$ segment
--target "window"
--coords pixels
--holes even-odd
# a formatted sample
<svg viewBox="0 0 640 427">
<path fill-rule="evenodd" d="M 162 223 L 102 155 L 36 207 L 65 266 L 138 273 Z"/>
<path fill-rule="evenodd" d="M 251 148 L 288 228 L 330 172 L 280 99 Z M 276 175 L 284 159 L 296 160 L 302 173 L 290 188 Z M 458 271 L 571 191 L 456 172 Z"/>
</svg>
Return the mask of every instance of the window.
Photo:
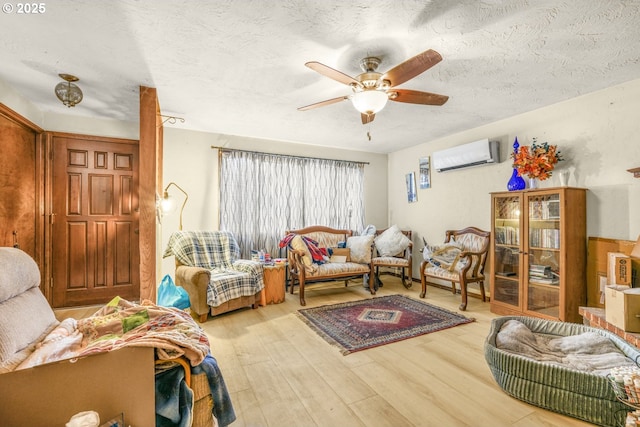
<svg viewBox="0 0 640 427">
<path fill-rule="evenodd" d="M 278 242 L 284 237 L 285 231 L 313 225 L 322 225 L 334 228 L 361 231 L 364 227 L 364 163 L 299 157 L 233 150 L 220 150 L 220 229 L 233 232 L 240 246 L 243 258 L 250 258 L 251 249 L 264 249 L 275 257 L 279 256 Z"/>
</svg>

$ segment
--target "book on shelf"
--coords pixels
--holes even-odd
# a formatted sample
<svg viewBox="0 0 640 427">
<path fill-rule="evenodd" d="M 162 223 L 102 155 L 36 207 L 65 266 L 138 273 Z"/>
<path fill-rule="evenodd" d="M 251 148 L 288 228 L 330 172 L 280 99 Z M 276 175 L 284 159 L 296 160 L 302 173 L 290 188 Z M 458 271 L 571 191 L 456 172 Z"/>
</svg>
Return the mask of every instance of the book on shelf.
<svg viewBox="0 0 640 427">
<path fill-rule="evenodd" d="M 560 229 L 536 228 L 531 228 L 529 235 L 529 244 L 531 247 L 535 247 L 555 249 L 560 249 Z"/>
<path fill-rule="evenodd" d="M 555 220 L 559 219 L 560 215 L 560 206 L 558 197 L 552 197 L 554 198 L 536 199 L 530 200 L 529 205 L 529 215 L 530 219 L 537 220 Z"/>
<path fill-rule="evenodd" d="M 529 274 L 532 275 L 536 276 L 545 277 L 549 276 L 551 273 L 551 268 L 552 267 L 543 265 L 531 264 L 529 268 Z"/>
<path fill-rule="evenodd" d="M 536 264 L 531 264 L 529 267 L 529 278 L 532 283 L 553 284 L 559 283 L 559 273 L 553 270 L 551 266 Z"/>
<path fill-rule="evenodd" d="M 550 266 L 535 264 L 531 264 L 529 267 L 529 282 L 536 284 L 546 284 L 553 285 L 559 283 L 559 275 L 556 271 L 555 273 Z"/>
<path fill-rule="evenodd" d="M 509 226 L 497 226 L 494 228 L 495 234 L 495 240 L 497 244 L 518 245 L 519 243 L 519 231 L 517 228 Z"/>
</svg>

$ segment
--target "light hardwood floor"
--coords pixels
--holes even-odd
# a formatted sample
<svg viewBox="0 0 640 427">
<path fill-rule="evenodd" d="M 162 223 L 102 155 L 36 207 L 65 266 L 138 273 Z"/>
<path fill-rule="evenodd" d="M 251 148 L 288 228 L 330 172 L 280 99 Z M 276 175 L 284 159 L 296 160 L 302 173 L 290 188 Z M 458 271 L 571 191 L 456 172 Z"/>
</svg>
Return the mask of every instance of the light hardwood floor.
<svg viewBox="0 0 640 427">
<path fill-rule="evenodd" d="M 465 316 L 475 318 L 476 322 L 344 356 L 334 347 L 329 345 L 297 317 L 296 312 L 300 308 L 297 290 L 295 295 L 287 294 L 285 302 L 256 309 L 244 309 L 211 318 L 202 325 L 210 340 L 212 353 L 219 363 L 238 418 L 232 427 L 272 427 L 423 426 L 446 427 L 452 426 L 495 427 L 563 426 L 575 427 L 592 425 L 587 423 L 526 404 L 507 395 L 495 382 L 484 358 L 483 346 L 494 314 L 490 313 L 489 304 L 471 297 Z M 372 297 L 359 283 L 352 283 L 346 288 L 338 283 L 309 286 L 304 294 L 309 307 Z M 419 300 L 420 284 L 415 282 L 408 291 L 401 284 L 399 278 L 385 275 L 377 296 L 403 294 Z M 424 301 L 456 312 L 461 297 L 445 290 L 429 287 Z"/>
</svg>

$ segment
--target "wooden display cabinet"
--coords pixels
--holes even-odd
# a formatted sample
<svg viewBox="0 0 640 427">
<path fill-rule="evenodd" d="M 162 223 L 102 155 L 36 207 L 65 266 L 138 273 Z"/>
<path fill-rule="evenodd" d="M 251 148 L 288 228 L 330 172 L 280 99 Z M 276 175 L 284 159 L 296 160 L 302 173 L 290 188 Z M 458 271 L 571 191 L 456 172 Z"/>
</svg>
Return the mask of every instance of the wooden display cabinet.
<svg viewBox="0 0 640 427">
<path fill-rule="evenodd" d="M 570 187 L 554 188 L 492 193 L 492 228 L 490 281 L 491 291 L 491 312 L 503 315 L 525 315 L 549 319 L 582 323 L 578 308 L 586 302 L 586 189 Z"/>
</svg>

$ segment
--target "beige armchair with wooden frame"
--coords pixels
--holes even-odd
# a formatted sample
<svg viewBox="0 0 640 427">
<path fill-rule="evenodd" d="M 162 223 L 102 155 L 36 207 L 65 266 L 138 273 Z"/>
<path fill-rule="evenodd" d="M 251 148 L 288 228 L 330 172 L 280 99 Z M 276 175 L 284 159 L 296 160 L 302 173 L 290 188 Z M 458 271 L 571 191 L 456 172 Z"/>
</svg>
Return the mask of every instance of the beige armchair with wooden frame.
<svg viewBox="0 0 640 427">
<path fill-rule="evenodd" d="M 378 268 L 385 267 L 399 268 L 403 286 L 408 289 L 412 286 L 412 256 L 413 244 L 411 240 L 412 236 L 411 230 L 400 230 L 400 232 L 406 236 L 409 241 L 408 245 L 405 249 L 394 255 L 389 255 L 381 256 L 375 245 L 375 238 L 374 241 L 373 253 L 371 261 L 371 273 L 369 279 L 369 287 L 373 290 L 375 283 L 381 284 L 379 277 L 380 273 Z M 376 230 L 375 234 L 376 238 L 388 229 Z"/>
<path fill-rule="evenodd" d="M 467 284 L 472 283 L 478 283 L 481 292 L 482 302 L 486 301 L 484 285 L 485 276 L 484 271 L 490 244 L 490 233 L 475 227 L 469 227 L 459 230 L 446 230 L 445 245 L 453 246 L 454 242 L 459 249 L 455 252 L 452 262 L 448 265 L 443 263 L 439 265 L 437 260 L 425 260 L 421 263 L 420 270 L 422 290 L 419 298 L 424 298 L 426 294 L 427 279 L 431 278 L 452 282 L 452 292 L 456 294 L 456 283 L 460 284 L 462 302 L 458 308 L 462 311 L 466 310 L 467 304 Z"/>
</svg>

